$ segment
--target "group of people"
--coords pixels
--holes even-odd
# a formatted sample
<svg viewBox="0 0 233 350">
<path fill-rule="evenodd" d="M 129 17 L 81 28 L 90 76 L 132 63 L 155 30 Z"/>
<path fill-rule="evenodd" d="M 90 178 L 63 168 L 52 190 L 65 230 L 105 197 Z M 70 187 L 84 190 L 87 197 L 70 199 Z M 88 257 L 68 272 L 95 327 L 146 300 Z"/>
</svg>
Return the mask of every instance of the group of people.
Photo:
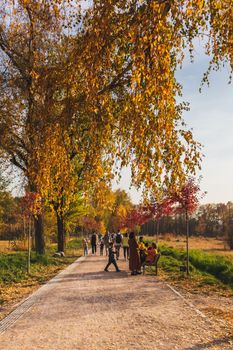
<svg viewBox="0 0 233 350">
<path fill-rule="evenodd" d="M 158 253 L 157 245 L 153 242 L 150 246 L 149 244 L 144 242 L 143 237 L 139 237 L 139 241 L 137 241 L 136 237 L 134 232 L 130 232 L 128 241 L 129 247 L 129 268 L 131 272 L 132 276 L 133 275 L 141 274 L 141 267 L 146 263 L 153 263 Z"/>
<path fill-rule="evenodd" d="M 144 242 L 142 235 L 137 242 L 137 240 L 134 232 L 127 233 L 123 235 L 119 232 L 111 234 L 108 231 L 104 236 L 93 233 L 90 240 L 92 252 L 92 254 L 96 254 L 97 250 L 97 244 L 100 248 L 100 255 L 104 255 L 104 247 L 105 249 L 105 254 L 108 255 L 108 262 L 104 270 L 107 272 L 110 265 L 113 264 L 117 272 L 121 272 L 117 264 L 117 260 L 119 259 L 120 255 L 121 248 L 123 248 L 123 254 L 125 260 L 129 259 L 129 268 L 132 275 L 141 274 L 141 267 L 146 263 L 153 263 L 158 253 L 158 251 L 156 243 L 152 243 L 149 247 L 149 243 Z M 83 243 L 84 255 L 88 255 L 88 240 L 84 238 Z"/>
<path fill-rule="evenodd" d="M 88 255 L 88 245 L 89 241 L 90 241 L 91 247 L 91 251 L 93 255 L 96 254 L 97 250 L 97 246 L 99 246 L 100 250 L 100 255 L 103 255 L 105 250 L 106 257 L 108 255 L 109 249 L 111 243 L 113 244 L 116 250 L 116 256 L 117 260 L 119 259 L 121 248 L 123 248 L 124 256 L 125 260 L 129 258 L 129 249 L 128 238 L 128 234 L 122 235 L 119 231 L 116 233 L 111 233 L 107 232 L 105 235 L 93 233 L 90 239 L 90 240 L 88 238 L 83 238 L 83 244 L 84 256 Z"/>
</svg>

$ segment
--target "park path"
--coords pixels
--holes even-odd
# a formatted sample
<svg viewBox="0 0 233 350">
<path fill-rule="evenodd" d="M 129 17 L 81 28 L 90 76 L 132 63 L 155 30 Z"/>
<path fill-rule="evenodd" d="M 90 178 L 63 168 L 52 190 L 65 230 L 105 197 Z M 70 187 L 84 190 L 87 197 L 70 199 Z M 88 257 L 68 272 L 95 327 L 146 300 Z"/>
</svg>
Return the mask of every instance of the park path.
<svg viewBox="0 0 233 350">
<path fill-rule="evenodd" d="M 103 272 L 107 257 L 91 256 L 74 263 L 35 293 L 10 316 L 1 323 L 0 350 L 69 350 L 164 350 L 233 349 L 232 339 L 223 335 L 219 325 L 214 324 L 200 314 L 165 284 L 161 282 L 154 276 L 132 276 L 128 274 L 126 263 L 122 260 L 118 261 L 122 273 L 113 272 Z"/>
</svg>

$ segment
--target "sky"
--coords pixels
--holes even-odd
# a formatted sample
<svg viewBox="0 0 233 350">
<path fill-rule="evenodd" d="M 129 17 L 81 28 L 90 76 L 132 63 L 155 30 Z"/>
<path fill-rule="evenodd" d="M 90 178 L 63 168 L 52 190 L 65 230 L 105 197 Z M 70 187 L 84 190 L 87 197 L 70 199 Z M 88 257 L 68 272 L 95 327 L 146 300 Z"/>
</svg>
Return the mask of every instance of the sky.
<svg viewBox="0 0 233 350">
<path fill-rule="evenodd" d="M 194 63 L 190 63 L 190 60 L 186 58 L 182 70 L 177 71 L 177 79 L 183 86 L 183 100 L 190 103 L 190 111 L 184 113 L 184 118 L 189 128 L 193 128 L 194 138 L 202 144 L 204 156 L 202 163 L 202 169 L 199 174 L 202 176 L 201 187 L 201 191 L 207 192 L 201 203 L 215 203 L 233 201 L 233 83 L 228 85 L 230 68 L 228 67 L 223 68 L 217 72 L 212 72 L 210 76 L 210 86 L 205 85 L 200 94 L 199 90 L 202 77 L 208 66 L 209 58 L 204 53 L 200 43 L 195 43 L 195 58 Z M 124 169 L 122 173 L 122 178 L 119 184 L 114 181 L 113 188 L 122 188 L 128 191 L 134 203 L 139 203 L 141 194 L 135 189 L 129 189 L 130 179 L 130 169 Z"/>
</svg>

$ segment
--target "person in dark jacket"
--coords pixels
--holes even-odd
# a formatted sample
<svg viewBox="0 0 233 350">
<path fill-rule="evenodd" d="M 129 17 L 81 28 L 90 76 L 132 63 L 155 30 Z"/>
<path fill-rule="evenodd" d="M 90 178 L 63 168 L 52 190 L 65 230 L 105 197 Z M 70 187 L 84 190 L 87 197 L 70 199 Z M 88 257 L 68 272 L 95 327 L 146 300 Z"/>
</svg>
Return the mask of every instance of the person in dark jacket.
<svg viewBox="0 0 233 350">
<path fill-rule="evenodd" d="M 115 266 L 116 270 L 116 272 L 120 272 L 119 268 L 118 267 L 117 262 L 116 262 L 114 254 L 116 254 L 115 250 L 114 252 L 113 249 L 113 243 L 111 243 L 113 242 L 109 243 L 108 256 L 109 260 L 108 258 L 108 263 L 105 268 L 104 271 L 108 272 L 108 268 L 112 263 Z"/>
<path fill-rule="evenodd" d="M 129 269 L 131 270 L 131 274 L 134 275 L 140 274 L 141 272 L 141 266 L 140 259 L 139 255 L 138 248 L 139 247 L 135 237 L 135 233 L 134 232 L 130 232 L 129 237 L 129 242 L 128 240 L 129 246 Z"/>
<path fill-rule="evenodd" d="M 96 254 L 97 246 L 97 234 L 95 233 L 93 233 L 91 237 L 91 244 L 92 250 L 92 254 Z"/>
</svg>

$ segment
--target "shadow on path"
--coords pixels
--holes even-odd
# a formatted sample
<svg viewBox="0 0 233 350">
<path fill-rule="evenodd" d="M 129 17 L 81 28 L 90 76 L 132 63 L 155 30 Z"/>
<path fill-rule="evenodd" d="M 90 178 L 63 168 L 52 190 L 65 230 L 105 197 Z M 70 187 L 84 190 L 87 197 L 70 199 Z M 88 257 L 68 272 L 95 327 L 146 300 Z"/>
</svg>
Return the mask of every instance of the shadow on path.
<svg viewBox="0 0 233 350">
<path fill-rule="evenodd" d="M 220 346 L 225 344 L 229 344 L 229 346 L 232 346 L 233 349 L 232 343 L 233 341 L 233 335 L 231 336 L 227 336 L 217 339 L 213 339 L 215 340 L 206 343 L 200 344 L 199 343 L 192 346 L 184 349 L 185 350 L 200 350 L 209 349 L 213 349 L 217 346 Z M 230 349 L 230 347 L 228 348 Z"/>
<path fill-rule="evenodd" d="M 110 279 L 117 279 L 126 278 L 128 277 L 128 273 L 126 271 L 122 271 L 118 273 L 114 271 L 105 272 L 103 271 L 98 271 L 100 272 L 74 273 L 68 274 L 60 277 L 60 278 L 53 280 L 50 281 L 49 284 L 54 284 L 72 282 L 82 280 L 94 280 L 101 279 L 105 280 Z"/>
</svg>

